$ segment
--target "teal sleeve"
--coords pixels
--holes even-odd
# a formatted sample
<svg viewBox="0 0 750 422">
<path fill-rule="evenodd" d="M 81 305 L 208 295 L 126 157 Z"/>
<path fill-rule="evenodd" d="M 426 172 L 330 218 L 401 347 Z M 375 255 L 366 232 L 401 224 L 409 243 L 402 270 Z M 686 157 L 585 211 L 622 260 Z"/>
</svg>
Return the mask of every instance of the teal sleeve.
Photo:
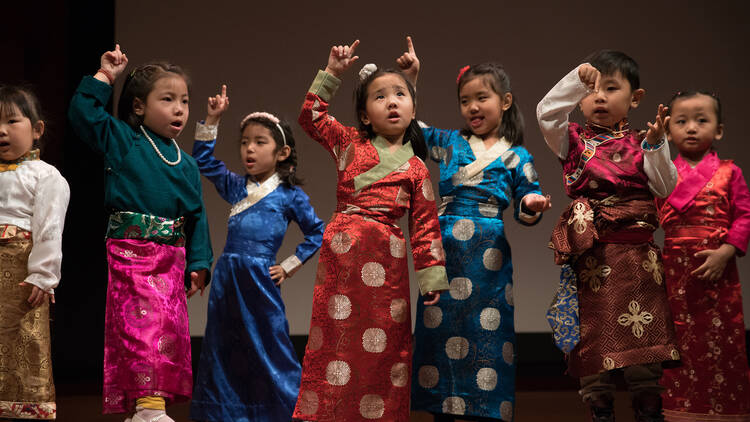
<svg viewBox="0 0 750 422">
<path fill-rule="evenodd" d="M 75 134 L 84 142 L 97 152 L 102 155 L 109 165 L 117 166 L 133 145 L 135 137 L 135 132 L 128 124 L 112 116 L 105 108 L 112 94 L 112 86 L 97 80 L 91 76 L 85 76 L 79 85 L 72 98 L 68 112 L 68 118 Z"/>
<path fill-rule="evenodd" d="M 186 226 L 186 263 L 185 282 L 188 289 L 191 285 L 190 276 L 190 272 L 207 269 L 206 286 L 210 281 L 211 275 L 210 271 L 213 259 L 213 255 L 205 206 L 202 199 L 202 188 L 199 171 L 194 161 L 190 158 L 192 170 L 191 182 L 197 191 L 196 203 L 192 207 L 193 211 Z"/>
</svg>

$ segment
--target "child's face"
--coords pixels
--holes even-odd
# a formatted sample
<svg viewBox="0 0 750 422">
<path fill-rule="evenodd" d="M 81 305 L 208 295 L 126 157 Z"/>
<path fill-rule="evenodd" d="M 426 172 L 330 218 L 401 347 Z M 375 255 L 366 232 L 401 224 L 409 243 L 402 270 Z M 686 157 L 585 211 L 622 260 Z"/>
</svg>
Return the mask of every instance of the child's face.
<svg viewBox="0 0 750 422">
<path fill-rule="evenodd" d="M 631 108 L 636 108 L 639 104 L 641 98 L 645 92 L 643 89 L 632 90 L 631 86 L 628 80 L 618 71 L 614 74 L 601 76 L 599 92 L 589 94 L 581 101 L 580 106 L 583 113 L 587 121 L 602 126 L 611 127 L 626 118 Z"/>
<path fill-rule="evenodd" d="M 714 99 L 707 95 L 699 94 L 694 96 L 674 101 L 672 105 L 668 127 L 667 137 L 678 149 L 681 155 L 696 161 L 700 160 L 711 147 L 714 141 L 720 140 L 723 135 L 723 125 L 718 122 Z"/>
<path fill-rule="evenodd" d="M 246 172 L 254 177 L 256 181 L 263 182 L 276 171 L 277 162 L 285 160 L 290 154 L 290 148 L 286 146 L 277 149 L 277 144 L 272 135 L 271 131 L 264 125 L 257 123 L 249 123 L 245 128 L 242 133 L 240 149 L 240 155 L 245 167 Z"/>
<path fill-rule="evenodd" d="M 399 74 L 386 73 L 372 81 L 368 87 L 365 111 L 360 117 L 361 121 L 366 125 L 371 125 L 375 133 L 390 140 L 403 140 L 403 135 L 415 116 L 415 107 L 406 83 Z"/>
<path fill-rule="evenodd" d="M 134 110 L 136 114 L 143 117 L 143 124 L 157 134 L 165 138 L 175 138 L 181 133 L 187 121 L 189 113 L 187 84 L 181 76 L 176 75 L 163 77 L 157 80 L 147 97 L 145 103 L 138 98 L 134 99 Z"/>
<path fill-rule="evenodd" d="M 467 82 L 461 87 L 459 95 L 460 107 L 461 113 L 470 129 L 474 134 L 483 138 L 494 135 L 498 135 L 504 112 L 512 105 L 512 94 L 506 93 L 501 96 L 497 94 L 483 76 L 479 76 Z"/>
<path fill-rule="evenodd" d="M 22 115 L 19 109 L 14 105 L 4 105 L 0 114 L 0 159 L 6 161 L 13 161 L 19 158 L 31 150 L 35 140 L 39 139 L 43 133 L 45 124 L 41 121 L 32 124 L 29 118 Z"/>
</svg>

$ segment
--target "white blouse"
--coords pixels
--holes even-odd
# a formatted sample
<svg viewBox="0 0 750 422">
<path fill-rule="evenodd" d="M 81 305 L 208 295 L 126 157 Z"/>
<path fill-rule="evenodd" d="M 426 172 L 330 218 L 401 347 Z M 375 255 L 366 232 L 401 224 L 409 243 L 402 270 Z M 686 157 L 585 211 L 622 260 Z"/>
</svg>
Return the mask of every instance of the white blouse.
<svg viewBox="0 0 750 422">
<path fill-rule="evenodd" d="M 20 163 L 17 169 L 8 171 L 0 172 L 0 224 L 10 224 L 31 232 L 33 245 L 28 260 L 28 275 L 24 281 L 34 285 L 49 293 L 54 293 L 54 288 L 59 284 L 62 255 L 62 235 L 65 217 L 70 195 L 68 184 L 56 168 L 40 160 L 30 160 Z"/>
<path fill-rule="evenodd" d="M 561 159 L 567 159 L 569 142 L 568 137 L 568 121 L 569 115 L 583 99 L 592 92 L 580 79 L 578 75 L 579 65 L 558 82 L 540 102 L 537 107 L 537 117 L 542 133 L 549 148 Z M 644 150 L 644 171 L 648 178 L 649 188 L 654 195 L 661 198 L 668 196 L 676 186 L 678 178 L 678 173 L 670 157 L 669 146 L 665 136 L 661 146 L 653 150 Z"/>
</svg>

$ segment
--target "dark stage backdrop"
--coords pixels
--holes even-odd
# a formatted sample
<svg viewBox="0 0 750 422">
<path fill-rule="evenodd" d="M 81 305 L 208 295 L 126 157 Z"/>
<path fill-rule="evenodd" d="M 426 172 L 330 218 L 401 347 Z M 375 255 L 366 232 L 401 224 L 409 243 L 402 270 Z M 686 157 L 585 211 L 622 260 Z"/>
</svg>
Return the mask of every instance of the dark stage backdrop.
<svg viewBox="0 0 750 422">
<path fill-rule="evenodd" d="M 346 124 L 355 125 L 352 98 L 355 76 L 361 65 L 370 62 L 386 67 L 395 66 L 394 59 L 406 49 L 404 36 L 412 35 L 421 63 L 417 117 L 439 127 L 454 128 L 462 125 L 457 105 L 455 79 L 460 66 L 494 60 L 505 65 L 513 81 L 514 93 L 527 121 L 526 146 L 535 157 L 543 189 L 553 197 L 553 207 L 537 227 L 520 227 L 506 211 L 507 232 L 513 251 L 516 306 L 516 327 L 519 332 L 549 331 L 544 315 L 558 281 L 558 271 L 546 246 L 553 225 L 568 200 L 563 192 L 560 165 L 543 141 L 535 119 L 535 105 L 552 86 L 590 52 L 604 48 L 621 49 L 640 63 L 642 86 L 648 91 L 642 104 L 631 116 L 634 126 L 643 128 L 647 119 L 653 119 L 659 102 L 666 102 L 675 91 L 701 86 L 720 94 L 725 108 L 726 137 L 718 146 L 721 157 L 732 158 L 750 173 L 750 154 L 743 126 L 750 90 L 745 82 L 748 65 L 746 46 L 750 33 L 744 20 L 748 7 L 738 2 L 685 1 L 680 4 L 648 1 L 562 2 L 477 1 L 468 3 L 422 1 L 400 2 L 358 2 L 334 0 L 323 2 L 257 2 L 176 0 L 162 1 L 130 0 L 116 3 L 116 38 L 134 65 L 152 59 L 167 59 L 188 68 L 193 80 L 190 123 L 178 140 L 187 151 L 192 147 L 193 122 L 205 116 L 207 96 L 215 94 L 222 83 L 228 84 L 231 106 L 222 122 L 216 155 L 236 171 L 240 170 L 237 127 L 241 117 L 254 110 L 268 110 L 292 121 L 300 153 L 299 171 L 306 180 L 305 188 L 320 217 L 328 221 L 335 207 L 335 170 L 329 155 L 295 124 L 302 99 L 317 70 L 324 68 L 331 45 L 360 39 L 359 62 L 344 78 L 344 82 L 332 105 L 332 114 Z M 282 287 L 292 334 L 308 333 L 312 293 L 317 255 Z M 224 245 L 229 204 L 224 203 L 210 183 L 204 181 L 204 195 L 208 210 L 214 251 L 218 257 Z M 203 335 L 207 297 L 190 300 L 191 333 Z M 293 225 L 278 256 L 282 258 L 292 253 L 302 234 Z M 750 298 L 750 259 L 740 260 L 746 298 Z M 750 326 L 750 306 L 746 306 L 746 324 Z M 437 166 L 431 165 L 433 180 L 437 179 Z"/>
</svg>

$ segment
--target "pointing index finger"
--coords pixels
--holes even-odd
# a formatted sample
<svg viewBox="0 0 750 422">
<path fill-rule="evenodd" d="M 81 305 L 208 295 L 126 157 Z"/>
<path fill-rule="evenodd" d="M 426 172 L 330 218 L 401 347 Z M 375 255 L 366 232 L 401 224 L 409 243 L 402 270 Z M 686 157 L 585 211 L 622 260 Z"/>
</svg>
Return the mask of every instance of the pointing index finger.
<svg viewBox="0 0 750 422">
<path fill-rule="evenodd" d="M 353 56 L 356 48 L 359 44 L 360 43 L 359 39 L 356 39 L 350 46 L 350 56 Z"/>
<path fill-rule="evenodd" d="M 227 90 L 227 86 L 224 84 L 223 83 L 221 91 L 221 95 L 222 97 L 226 97 Z"/>
<path fill-rule="evenodd" d="M 601 74 L 602 73 L 597 70 L 596 73 L 596 77 L 594 85 L 594 90 L 595 92 L 599 92 L 600 86 Z"/>
<path fill-rule="evenodd" d="M 406 37 L 408 50 L 410 54 L 415 55 L 415 50 L 411 36 L 408 36 Z"/>
</svg>

